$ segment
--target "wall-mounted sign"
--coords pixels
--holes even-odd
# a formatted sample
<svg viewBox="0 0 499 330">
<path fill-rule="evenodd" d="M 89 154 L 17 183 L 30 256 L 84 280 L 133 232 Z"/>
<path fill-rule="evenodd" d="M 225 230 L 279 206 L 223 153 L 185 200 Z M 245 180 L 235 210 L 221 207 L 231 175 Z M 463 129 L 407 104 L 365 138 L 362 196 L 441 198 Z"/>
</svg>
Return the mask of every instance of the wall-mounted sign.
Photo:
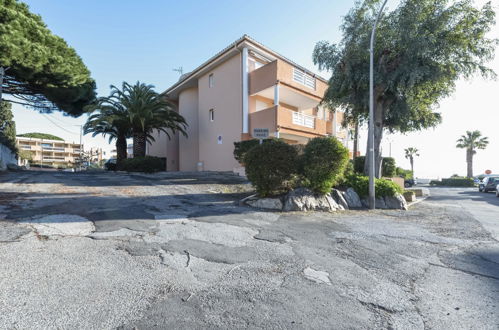
<svg viewBox="0 0 499 330">
<path fill-rule="evenodd" d="M 265 128 L 254 128 L 253 131 L 253 137 L 259 139 L 267 139 L 269 136 L 269 129 Z"/>
</svg>

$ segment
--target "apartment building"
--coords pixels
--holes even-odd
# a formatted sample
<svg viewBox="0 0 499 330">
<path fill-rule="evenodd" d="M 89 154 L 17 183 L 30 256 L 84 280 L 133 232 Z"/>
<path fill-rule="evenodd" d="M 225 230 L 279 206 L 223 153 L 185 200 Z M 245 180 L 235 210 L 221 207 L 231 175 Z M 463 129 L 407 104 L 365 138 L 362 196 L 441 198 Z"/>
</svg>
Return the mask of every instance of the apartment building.
<svg viewBox="0 0 499 330">
<path fill-rule="evenodd" d="M 162 93 L 177 106 L 177 110 L 186 120 L 189 125 L 187 132 L 189 137 L 178 135 L 169 140 L 163 133 L 157 133 L 155 142 L 147 146 L 147 154 L 167 158 L 167 170 L 194 171 L 200 170 L 217 171 L 232 171 L 240 166 L 233 156 L 234 142 L 253 138 L 255 130 L 268 132 L 270 137 L 280 138 L 292 144 L 303 144 L 312 138 L 320 136 L 336 136 L 348 146 L 348 132 L 340 126 L 344 116 L 341 110 L 333 113 L 323 108 L 320 103 L 327 88 L 327 81 L 245 35 L 214 56 L 194 70 L 181 76 L 178 82 Z"/>
<path fill-rule="evenodd" d="M 55 167 L 73 167 L 78 160 L 83 149 L 82 145 L 70 142 L 58 140 L 53 140 L 36 138 L 22 137 L 16 137 L 16 142 L 19 150 L 25 150 L 30 152 L 32 159 L 29 163 L 39 165 Z"/>
</svg>

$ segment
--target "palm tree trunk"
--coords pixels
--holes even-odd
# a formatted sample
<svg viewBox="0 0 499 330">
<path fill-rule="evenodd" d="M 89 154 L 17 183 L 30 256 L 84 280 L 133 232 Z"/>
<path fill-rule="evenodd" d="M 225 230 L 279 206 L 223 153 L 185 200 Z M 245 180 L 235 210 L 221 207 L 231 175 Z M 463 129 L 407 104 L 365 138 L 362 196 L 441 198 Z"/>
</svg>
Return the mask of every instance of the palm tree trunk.
<svg viewBox="0 0 499 330">
<path fill-rule="evenodd" d="M 134 132 L 133 135 L 133 153 L 134 153 L 133 157 L 144 157 L 146 154 L 146 134 L 142 132 Z"/>
<path fill-rule="evenodd" d="M 410 156 L 410 159 L 411 171 L 414 178 L 414 160 L 413 156 Z"/>
<path fill-rule="evenodd" d="M 472 178 L 473 176 L 473 150 L 469 149 L 467 149 L 467 176 L 468 178 Z"/>
<path fill-rule="evenodd" d="M 117 163 L 117 165 L 118 167 L 121 162 L 121 161 L 127 158 L 127 146 L 126 137 L 124 136 L 118 136 L 116 140 Z"/>
</svg>

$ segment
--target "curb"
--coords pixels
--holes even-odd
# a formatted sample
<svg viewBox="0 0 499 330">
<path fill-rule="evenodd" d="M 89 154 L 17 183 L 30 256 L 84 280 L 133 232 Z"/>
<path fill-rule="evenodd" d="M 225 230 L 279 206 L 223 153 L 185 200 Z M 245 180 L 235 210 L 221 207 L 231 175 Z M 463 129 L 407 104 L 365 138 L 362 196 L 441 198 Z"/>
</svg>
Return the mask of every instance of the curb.
<svg viewBox="0 0 499 330">
<path fill-rule="evenodd" d="M 408 204 L 408 208 L 412 207 L 412 206 L 422 202 L 425 200 L 429 197 L 431 196 L 429 195 L 425 196 L 424 196 L 421 198 L 416 200 L 416 201 L 409 203 Z"/>
</svg>

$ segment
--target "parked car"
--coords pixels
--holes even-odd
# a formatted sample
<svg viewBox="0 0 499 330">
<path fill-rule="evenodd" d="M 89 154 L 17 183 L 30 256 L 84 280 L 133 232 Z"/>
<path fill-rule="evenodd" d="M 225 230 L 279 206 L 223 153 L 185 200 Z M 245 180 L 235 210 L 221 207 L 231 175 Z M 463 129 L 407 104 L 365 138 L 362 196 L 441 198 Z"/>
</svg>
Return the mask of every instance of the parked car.
<svg viewBox="0 0 499 330">
<path fill-rule="evenodd" d="M 496 187 L 496 197 L 499 197 L 499 183 Z"/>
<path fill-rule="evenodd" d="M 484 178 L 483 179 L 479 184 L 479 192 L 483 192 L 496 191 L 497 188 L 496 188 L 499 183 L 499 176 L 488 176 Z"/>
<path fill-rule="evenodd" d="M 413 179 L 405 179 L 404 182 L 404 187 L 407 188 L 411 187 L 417 184 L 417 181 Z"/>
<path fill-rule="evenodd" d="M 112 159 L 107 160 L 104 165 L 105 169 L 111 171 L 116 171 L 116 167 L 117 161 L 115 158 L 110 158 Z"/>
</svg>

